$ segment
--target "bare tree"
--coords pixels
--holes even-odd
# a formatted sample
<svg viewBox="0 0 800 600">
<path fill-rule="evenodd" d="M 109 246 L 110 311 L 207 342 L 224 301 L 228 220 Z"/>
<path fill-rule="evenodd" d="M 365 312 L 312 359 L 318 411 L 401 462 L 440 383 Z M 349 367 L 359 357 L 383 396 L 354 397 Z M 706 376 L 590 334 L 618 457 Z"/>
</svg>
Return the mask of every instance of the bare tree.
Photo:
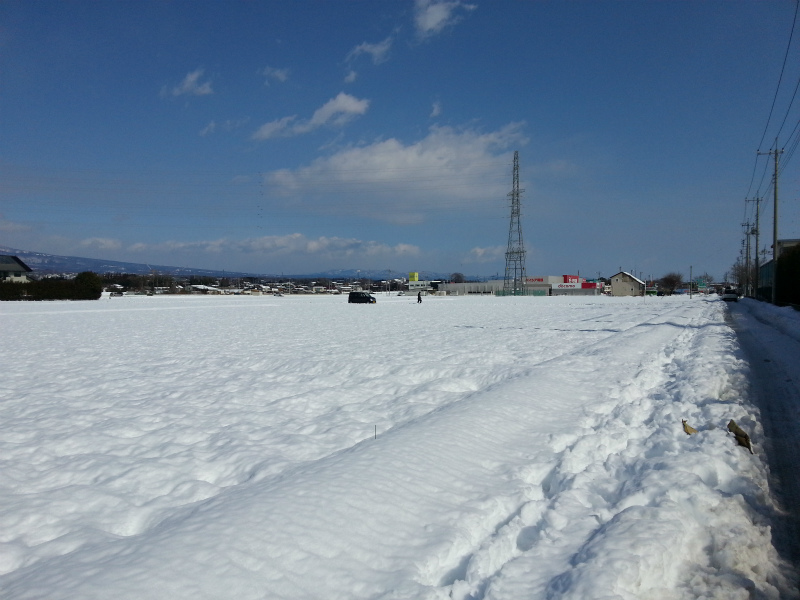
<svg viewBox="0 0 800 600">
<path fill-rule="evenodd" d="M 459 272 L 456 272 L 451 274 L 451 282 L 454 283 L 464 283 L 465 281 L 465 275 Z"/>
<path fill-rule="evenodd" d="M 731 268 L 725 279 L 727 283 L 729 278 L 741 288 L 744 288 L 751 285 L 754 285 L 757 278 L 756 275 L 756 271 L 754 262 L 750 262 L 749 268 L 745 262 L 738 260 Z"/>
<path fill-rule="evenodd" d="M 658 281 L 660 289 L 669 294 L 672 294 L 681 284 L 683 280 L 683 275 L 676 272 L 670 272 L 664 276 Z"/>
</svg>

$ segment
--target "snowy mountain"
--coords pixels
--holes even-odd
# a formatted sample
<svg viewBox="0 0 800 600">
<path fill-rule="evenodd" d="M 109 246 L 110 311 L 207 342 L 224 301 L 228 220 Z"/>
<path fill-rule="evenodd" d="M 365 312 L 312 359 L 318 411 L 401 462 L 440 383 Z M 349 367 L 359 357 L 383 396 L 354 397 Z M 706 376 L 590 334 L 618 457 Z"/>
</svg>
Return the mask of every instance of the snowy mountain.
<svg viewBox="0 0 800 600">
<path fill-rule="evenodd" d="M 408 271 L 342 269 L 303 274 L 280 274 L 236 272 L 161 265 L 156 265 L 79 257 L 54 255 L 0 246 L 0 254 L 16 255 L 37 273 L 77 273 L 85 271 L 92 271 L 100 274 L 111 273 L 147 274 L 155 271 L 161 274 L 179 276 L 242 277 L 262 277 L 280 279 L 299 279 L 314 278 L 347 279 L 364 278 L 374 280 L 408 278 Z M 449 280 L 450 273 L 437 273 L 422 271 L 419 278 L 426 280 Z"/>
<path fill-rule="evenodd" d="M 191 276 L 189 275 L 220 277 L 218 276 L 241 277 L 255 274 L 243 273 L 160 265 L 155 265 L 79 257 L 54 255 L 0 246 L 0 253 L 14 255 L 22 260 L 37 273 L 76 273 L 86 271 L 92 271 L 98 273 L 116 273 L 147 274 L 153 271 L 164 274 Z"/>
</svg>

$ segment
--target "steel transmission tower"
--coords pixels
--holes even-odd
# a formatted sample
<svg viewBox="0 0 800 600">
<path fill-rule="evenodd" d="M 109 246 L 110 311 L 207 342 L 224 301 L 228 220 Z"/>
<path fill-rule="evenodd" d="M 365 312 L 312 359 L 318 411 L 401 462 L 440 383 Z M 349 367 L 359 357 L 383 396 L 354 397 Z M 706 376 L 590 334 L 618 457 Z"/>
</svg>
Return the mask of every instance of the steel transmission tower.
<svg viewBox="0 0 800 600">
<path fill-rule="evenodd" d="M 524 295 L 525 269 L 525 254 L 520 219 L 521 207 L 520 196 L 523 191 L 519 187 L 519 171 L 518 150 L 514 154 L 512 191 L 508 195 L 511 200 L 511 216 L 509 230 L 504 283 L 504 295 Z"/>
</svg>

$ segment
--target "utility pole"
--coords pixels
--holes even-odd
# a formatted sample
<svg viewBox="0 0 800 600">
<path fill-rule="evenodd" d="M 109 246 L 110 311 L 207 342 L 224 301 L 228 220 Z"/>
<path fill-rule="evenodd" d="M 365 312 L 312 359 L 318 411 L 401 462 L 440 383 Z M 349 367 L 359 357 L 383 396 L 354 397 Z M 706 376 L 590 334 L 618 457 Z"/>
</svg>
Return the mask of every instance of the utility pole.
<svg viewBox="0 0 800 600">
<path fill-rule="evenodd" d="M 751 254 L 750 251 L 751 246 L 750 241 L 751 227 L 751 223 L 749 221 L 742 223 L 745 233 L 745 280 L 743 294 L 749 297 L 750 295 L 751 276 L 750 259 Z"/>
<path fill-rule="evenodd" d="M 779 156 L 784 151 L 778 149 L 778 141 L 776 137 L 775 144 L 775 150 L 764 153 L 759 152 L 758 154 L 774 156 L 774 171 L 773 184 L 774 198 L 773 221 L 773 261 L 772 276 L 771 299 L 772 304 L 776 304 L 777 272 L 778 246 L 778 172 Z"/>
<path fill-rule="evenodd" d="M 755 224 L 750 233 L 755 236 L 754 269 L 754 292 L 753 297 L 758 297 L 759 281 L 759 270 L 760 266 L 759 261 L 759 245 L 760 223 L 760 209 L 759 205 L 763 198 L 756 197 L 751 200 L 746 200 L 746 202 L 755 202 Z"/>
<path fill-rule="evenodd" d="M 524 295 L 524 286 L 526 277 L 525 266 L 525 256 L 520 219 L 521 207 L 520 196 L 523 191 L 519 187 L 519 170 L 518 151 L 514 151 L 514 156 L 512 186 L 512 191 L 507 195 L 511 200 L 511 215 L 509 229 L 504 286 L 504 295 Z"/>
</svg>

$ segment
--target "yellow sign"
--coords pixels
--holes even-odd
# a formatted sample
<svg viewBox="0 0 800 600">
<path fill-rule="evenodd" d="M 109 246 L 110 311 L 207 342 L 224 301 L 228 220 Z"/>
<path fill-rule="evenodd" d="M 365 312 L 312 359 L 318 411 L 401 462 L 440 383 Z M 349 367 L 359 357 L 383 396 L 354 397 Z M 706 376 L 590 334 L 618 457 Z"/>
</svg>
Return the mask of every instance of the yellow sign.
<svg viewBox="0 0 800 600">
<path fill-rule="evenodd" d="M 409 281 L 419 281 L 418 276 L 418 272 L 410 272 L 409 275 Z"/>
</svg>

